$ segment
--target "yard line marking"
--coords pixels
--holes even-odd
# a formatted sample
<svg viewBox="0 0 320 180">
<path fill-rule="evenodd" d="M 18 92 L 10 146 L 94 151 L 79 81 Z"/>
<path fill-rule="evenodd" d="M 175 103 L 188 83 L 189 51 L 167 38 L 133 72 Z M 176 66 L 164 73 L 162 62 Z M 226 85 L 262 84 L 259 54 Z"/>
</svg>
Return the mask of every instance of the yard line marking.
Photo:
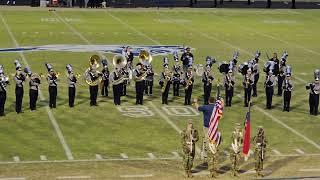
<svg viewBox="0 0 320 180">
<path fill-rule="evenodd" d="M 320 170 L 320 169 L 301 169 L 298 171 L 305 172 L 319 172 Z"/>
<path fill-rule="evenodd" d="M 14 156 L 13 158 L 14 162 L 20 162 L 20 160 L 19 156 Z"/>
<path fill-rule="evenodd" d="M 139 174 L 135 175 L 120 175 L 120 178 L 140 178 L 153 177 L 153 174 Z"/>
<path fill-rule="evenodd" d="M 172 152 L 172 154 L 173 154 L 175 158 L 181 158 L 178 152 Z"/>
<path fill-rule="evenodd" d="M 47 161 L 47 157 L 44 155 L 40 155 L 40 160 L 45 161 Z"/>
<path fill-rule="evenodd" d="M 46 109 L 48 116 L 51 122 L 63 148 L 68 159 L 68 160 L 72 160 L 74 159 L 71 151 L 69 147 L 66 142 L 66 141 L 58 124 L 49 107 L 47 105 Z M 4 25 L 16 48 L 20 46 L 19 45 L 10 28 L 1 13 L 0 12 L 0 17 Z M 19 54 L 21 57 L 25 65 L 31 68 L 28 63 L 26 58 L 23 53 L 24 52 L 19 52 Z M 44 96 L 40 90 L 39 88 L 39 95 L 41 100 L 43 101 L 45 100 Z"/>
<path fill-rule="evenodd" d="M 147 155 L 148 155 L 150 159 L 156 159 L 155 155 L 152 153 L 147 153 Z"/>
<path fill-rule="evenodd" d="M 90 176 L 58 176 L 60 177 L 56 177 L 56 179 L 89 179 L 92 177 Z"/>
<path fill-rule="evenodd" d="M 128 158 L 127 154 L 123 153 L 120 153 L 120 156 L 124 159 L 128 159 Z"/>
<path fill-rule="evenodd" d="M 273 154 L 280 155 L 282 154 L 277 150 L 273 149 L 272 151 L 275 153 Z"/>
<path fill-rule="evenodd" d="M 4 178 L 0 178 L 0 180 L 24 180 L 27 178 L 23 177 L 2 177 Z"/>
<path fill-rule="evenodd" d="M 318 149 L 320 149 L 320 145 L 315 142 L 312 140 L 308 138 L 294 129 L 289 126 L 283 122 L 267 112 L 261 108 L 257 106 L 253 106 L 253 108 L 254 108 L 261 112 L 267 116 L 272 120 L 277 123 L 283 126 L 283 127 L 287 129 L 298 136 L 299 136 L 304 139 L 309 143 Z M 239 95 L 236 96 L 241 98 L 241 95 L 237 94 Z"/>
<path fill-rule="evenodd" d="M 249 170 L 243 173 L 244 174 L 252 174 L 257 172 L 254 170 Z M 269 170 L 262 170 L 263 173 L 270 173 L 273 171 Z"/>
<path fill-rule="evenodd" d="M 97 160 L 102 160 L 103 158 L 100 154 L 96 154 L 95 156 Z"/>
<path fill-rule="evenodd" d="M 296 149 L 294 150 L 300 154 L 305 154 L 305 152 L 300 149 Z"/>
</svg>

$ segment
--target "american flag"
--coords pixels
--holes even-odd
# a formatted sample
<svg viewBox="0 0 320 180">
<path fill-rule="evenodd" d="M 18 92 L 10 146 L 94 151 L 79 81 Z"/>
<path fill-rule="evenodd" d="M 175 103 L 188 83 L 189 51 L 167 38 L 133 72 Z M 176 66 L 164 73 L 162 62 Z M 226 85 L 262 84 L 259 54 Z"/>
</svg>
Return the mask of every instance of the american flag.
<svg viewBox="0 0 320 180">
<path fill-rule="evenodd" d="M 220 132 L 218 130 L 218 126 L 219 120 L 222 116 L 224 104 L 223 105 L 223 101 L 219 100 L 217 100 L 214 107 L 210 120 L 209 124 L 209 128 L 208 132 L 209 140 L 211 143 L 220 143 L 218 142 L 220 139 Z"/>
</svg>

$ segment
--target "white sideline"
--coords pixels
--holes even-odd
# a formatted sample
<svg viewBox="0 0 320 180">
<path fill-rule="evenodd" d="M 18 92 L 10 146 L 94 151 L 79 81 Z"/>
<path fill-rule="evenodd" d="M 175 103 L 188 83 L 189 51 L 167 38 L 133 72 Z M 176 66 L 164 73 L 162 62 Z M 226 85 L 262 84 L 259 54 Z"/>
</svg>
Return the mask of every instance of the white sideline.
<svg viewBox="0 0 320 180">
<path fill-rule="evenodd" d="M 66 141 L 58 124 L 56 120 L 48 106 L 47 105 L 46 109 L 48 116 L 51 122 L 63 148 L 67 157 L 69 160 L 73 160 L 74 159 L 71 151 L 69 147 L 66 142 Z M 7 31 L 13 42 L 15 47 L 19 47 L 19 45 L 10 28 L 1 13 L 0 12 L 0 16 L 3 23 Z M 24 56 L 23 52 L 19 52 L 19 54 L 21 57 L 23 61 L 26 66 L 30 67 L 25 56 Z M 40 98 L 42 101 L 45 100 L 45 99 L 42 93 L 39 88 L 39 94 Z"/>
<path fill-rule="evenodd" d="M 319 172 L 320 170 L 320 169 L 301 169 L 298 171 L 305 172 Z"/>
<path fill-rule="evenodd" d="M 2 177 L 4 178 L 0 178 L 0 180 L 24 180 L 27 178 L 23 177 Z"/>
<path fill-rule="evenodd" d="M 304 139 L 309 143 L 318 149 L 320 149 L 320 145 L 319 145 L 312 140 L 308 138 L 294 129 L 289 126 L 283 122 L 272 115 L 261 108 L 257 106 L 253 106 L 253 108 L 254 108 L 261 112 L 267 116 L 272 120 L 277 123 L 281 125 L 285 128 L 287 129 L 298 136 L 299 136 Z M 241 95 L 238 94 L 237 97 L 242 98 Z"/>
<path fill-rule="evenodd" d="M 56 177 L 56 179 L 89 179 L 92 177 L 90 176 L 58 176 L 60 177 Z"/>
<path fill-rule="evenodd" d="M 150 174 L 138 174 L 136 175 L 120 175 L 120 178 L 142 178 L 151 177 L 154 175 Z"/>
</svg>

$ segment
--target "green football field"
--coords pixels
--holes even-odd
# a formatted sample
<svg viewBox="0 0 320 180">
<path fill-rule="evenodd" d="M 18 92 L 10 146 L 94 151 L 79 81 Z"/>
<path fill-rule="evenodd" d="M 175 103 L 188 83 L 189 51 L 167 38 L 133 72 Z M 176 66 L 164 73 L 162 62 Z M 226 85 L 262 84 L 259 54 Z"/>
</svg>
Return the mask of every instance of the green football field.
<svg viewBox="0 0 320 180">
<path fill-rule="evenodd" d="M 267 176 L 271 178 L 284 177 L 320 177 L 320 116 L 309 116 L 308 93 L 305 89 L 305 85 L 313 80 L 313 71 L 320 66 L 320 35 L 320 11 L 316 10 L 210 9 L 111 9 L 103 10 L 59 9 L 55 11 L 23 7 L 9 8 L 3 6 L 0 10 L 0 49 L 27 46 L 53 45 L 58 44 L 81 45 L 187 45 L 194 48 L 195 64 L 204 64 L 206 55 L 214 56 L 218 61 L 229 61 L 234 51 L 240 51 L 239 64 L 252 58 L 258 48 L 262 53 L 258 97 L 253 99 L 251 118 L 251 134 L 255 134 L 258 126 L 263 125 L 269 142 L 265 168 Z M 30 179 L 61 179 L 70 177 L 79 178 L 103 179 L 136 178 L 173 179 L 183 178 L 182 158 L 179 131 L 185 128 L 188 121 L 193 121 L 197 129 L 202 133 L 202 116 L 190 106 L 184 106 L 183 88 L 179 98 L 173 98 L 171 88 L 168 106 L 162 106 L 161 101 L 160 89 L 158 82 L 159 77 L 155 75 L 154 96 L 145 97 L 144 106 L 136 106 L 134 82 L 128 88 L 128 96 L 122 98 L 122 106 L 113 106 L 112 87 L 109 97 L 98 97 L 98 107 L 89 107 L 89 89 L 87 84 L 80 78 L 77 88 L 75 107 L 70 109 L 68 105 L 68 88 L 66 82 L 66 64 L 72 64 L 76 74 L 83 74 L 88 67 L 89 57 L 98 52 L 74 52 L 34 51 L 32 52 L 0 52 L 0 64 L 4 65 L 6 74 L 10 77 L 11 85 L 7 87 L 8 94 L 5 108 L 6 116 L 0 118 L 0 178 L 14 177 Z M 60 72 L 58 88 L 57 108 L 50 110 L 48 106 L 48 84 L 43 77 L 41 87 L 37 111 L 29 111 L 28 83 L 25 83 L 23 106 L 24 113 L 17 115 L 15 111 L 15 98 L 13 76 L 15 72 L 14 59 L 19 59 L 24 68 L 28 62 L 33 72 L 47 74 L 44 62 L 51 62 L 56 71 Z M 263 86 L 264 76 L 262 69 L 267 54 L 277 52 L 279 57 L 286 49 L 289 53 L 288 62 L 293 68 L 293 77 L 295 88 L 291 102 L 292 112 L 282 112 L 282 97 L 273 96 L 273 110 L 265 110 L 266 99 Z M 231 134 L 235 123 L 243 124 L 247 108 L 243 107 L 241 77 L 238 73 L 232 107 L 225 108 L 223 117 L 219 125 L 223 138 L 223 142 L 220 148 L 220 179 L 230 179 L 230 161 L 227 155 L 230 145 Z M 240 165 L 243 173 L 239 176 L 244 179 L 254 178 L 254 162 L 252 158 Z M 205 178 L 207 171 L 198 158 L 194 164 L 194 175 L 200 178 Z M 192 97 L 202 99 L 202 85 L 200 77 L 196 77 L 195 85 Z M 157 75 L 162 71 L 162 56 L 154 56 L 152 64 Z M 216 79 L 222 79 L 222 75 L 218 73 L 217 64 L 213 64 L 213 68 Z M 114 54 L 104 54 L 111 61 Z M 211 95 L 215 95 L 217 90 L 214 88 Z M 201 147 L 202 139 L 197 146 Z M 172 55 L 168 55 L 172 63 Z"/>
</svg>

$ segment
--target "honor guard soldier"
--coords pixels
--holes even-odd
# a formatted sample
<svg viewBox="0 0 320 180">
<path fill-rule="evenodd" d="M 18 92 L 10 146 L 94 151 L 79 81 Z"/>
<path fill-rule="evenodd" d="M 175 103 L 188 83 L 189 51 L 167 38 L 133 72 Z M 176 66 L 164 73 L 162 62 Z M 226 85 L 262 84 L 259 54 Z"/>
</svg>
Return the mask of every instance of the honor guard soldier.
<svg viewBox="0 0 320 180">
<path fill-rule="evenodd" d="M 22 112 L 22 103 L 24 92 L 23 83 L 26 79 L 26 77 L 22 70 L 21 65 L 18 60 L 15 60 L 14 63 L 16 67 L 16 73 L 14 77 L 14 79 L 16 83 L 15 93 L 16 95 L 16 108 L 15 106 L 16 111 L 18 114 Z"/>
<path fill-rule="evenodd" d="M 309 83 L 306 87 L 307 90 L 310 90 L 309 99 L 310 115 L 314 115 L 317 116 L 318 114 L 319 99 L 320 89 L 320 71 L 318 68 L 316 71 L 315 69 L 314 75 L 315 81 L 313 83 Z"/>
<path fill-rule="evenodd" d="M 207 60 L 207 64 L 205 70 L 202 75 L 203 88 L 204 92 L 204 104 L 206 104 L 206 106 L 209 102 L 208 103 L 211 93 L 212 87 L 212 83 L 214 79 L 214 77 L 211 71 L 211 69 L 212 63 L 210 62 L 209 61 L 212 59 L 209 57 L 207 57 L 207 59 L 211 59 L 210 60 Z"/>
<path fill-rule="evenodd" d="M 179 89 L 182 79 L 183 75 L 183 71 L 179 63 L 177 52 L 174 56 L 174 59 L 175 63 L 173 67 L 173 75 L 172 79 L 173 85 L 173 96 L 179 96 Z"/>
<path fill-rule="evenodd" d="M 50 95 L 49 102 L 49 107 L 52 108 L 56 108 L 57 89 L 58 74 L 54 71 L 52 65 L 48 63 L 45 63 L 45 65 L 48 71 L 47 79 L 49 84 L 49 97 Z"/>
<path fill-rule="evenodd" d="M 24 70 L 24 72 L 28 75 L 29 79 L 29 87 L 30 85 L 29 93 L 29 102 L 30 110 L 32 111 L 36 110 L 36 105 L 38 98 L 38 92 L 39 86 L 41 82 L 40 80 L 40 76 L 38 74 L 34 73 L 32 73 L 29 67 L 26 67 Z"/>
<path fill-rule="evenodd" d="M 68 73 L 68 77 L 67 81 L 69 89 L 68 87 L 69 108 L 70 106 L 70 108 L 74 107 L 75 96 L 76 92 L 76 87 L 77 79 L 75 75 L 74 74 L 73 69 L 71 65 L 72 64 L 67 64 L 66 67 Z"/>
<path fill-rule="evenodd" d="M 161 73 L 159 83 L 161 87 L 162 99 L 162 104 L 167 104 L 168 106 L 168 93 L 169 95 L 170 86 L 172 78 L 172 72 L 170 72 L 168 65 L 168 63 L 165 63 L 163 64 L 164 68 L 163 72 Z"/>
<path fill-rule="evenodd" d="M 259 78 L 259 64 L 258 64 L 261 53 L 259 52 L 261 51 L 257 51 L 255 57 L 252 61 L 253 63 L 253 68 L 252 66 L 254 78 L 254 83 L 252 87 L 253 91 L 252 97 L 253 95 L 253 97 L 257 97 L 257 85 Z"/>
<path fill-rule="evenodd" d="M 218 175 L 218 171 L 217 173 L 218 167 L 218 157 L 219 147 L 222 141 L 222 138 L 220 132 L 219 134 L 219 139 L 218 137 L 217 142 L 213 143 L 210 142 L 209 145 L 209 150 L 210 150 L 208 154 L 208 169 L 210 173 L 209 176 L 211 178 L 216 178 Z"/>
<path fill-rule="evenodd" d="M 183 69 L 184 73 L 186 73 L 188 69 L 189 66 L 192 65 L 193 61 L 192 63 L 194 57 L 192 53 L 191 52 L 191 48 L 189 47 L 187 47 L 185 51 L 181 56 L 181 60 L 183 64 Z"/>
<path fill-rule="evenodd" d="M 145 88 L 145 94 L 147 95 L 151 95 L 152 97 L 153 93 L 153 89 L 154 73 L 152 67 L 152 66 L 153 65 L 150 64 L 146 65 L 146 78 L 145 83 L 146 81 Z"/>
<path fill-rule="evenodd" d="M 263 130 L 262 126 L 259 126 L 257 133 L 257 135 L 253 138 L 253 142 L 255 147 L 254 154 L 254 158 L 256 162 L 255 163 L 255 169 L 258 177 L 263 177 L 263 175 L 261 172 L 263 169 L 263 164 L 265 157 L 266 147 L 268 142 Z"/>
<path fill-rule="evenodd" d="M 108 96 L 109 80 L 109 73 L 108 64 L 107 60 L 102 60 L 103 70 L 101 71 L 102 75 L 102 82 L 101 95 L 104 96 Z"/>
<path fill-rule="evenodd" d="M 286 60 L 288 56 L 288 53 L 286 52 L 284 52 L 281 58 L 281 61 L 279 63 L 279 72 L 277 78 L 278 87 L 278 91 L 277 95 L 280 96 L 282 96 L 283 86 L 283 82 L 285 78 L 286 66 Z"/>
<path fill-rule="evenodd" d="M 248 103 L 249 103 L 251 99 L 252 87 L 252 86 L 254 82 L 254 75 L 253 77 L 252 72 L 250 68 L 248 68 L 247 72 L 244 76 L 243 80 L 244 92 L 244 106 L 247 107 L 248 107 Z"/>
<path fill-rule="evenodd" d="M 232 176 L 238 176 L 239 168 L 239 163 L 241 156 L 241 152 L 243 144 L 243 134 L 239 123 L 237 123 L 235 129 L 232 133 L 230 154 L 230 157 L 232 169 Z"/>
<path fill-rule="evenodd" d="M 6 99 L 7 95 L 6 90 L 6 86 L 9 85 L 9 78 L 4 75 L 4 70 L 2 65 L 0 65 L 0 116 L 5 116 L 4 110 L 5 106 Z"/>
<path fill-rule="evenodd" d="M 277 78 L 273 75 L 273 71 L 271 70 L 269 70 L 269 72 L 266 78 L 265 83 L 266 100 L 266 107 L 267 109 L 271 109 L 272 105 L 272 99 L 274 92 L 274 87 L 276 79 Z"/>
<path fill-rule="evenodd" d="M 139 105 L 137 104 L 143 105 L 143 96 L 145 87 L 145 82 L 146 72 L 144 68 L 143 67 L 142 63 L 137 63 L 136 68 L 133 72 L 133 76 L 136 83 L 135 85 L 136 93 L 136 105 Z"/>
<path fill-rule="evenodd" d="M 193 161 L 195 156 L 195 144 L 198 140 L 199 139 L 197 130 L 193 127 L 193 123 L 191 122 L 189 122 L 186 129 L 181 132 L 181 140 L 183 156 L 183 164 L 185 172 L 185 175 L 187 178 L 191 178 L 192 176 L 191 170 L 193 165 Z"/>
<path fill-rule="evenodd" d="M 290 110 L 291 93 L 293 89 L 293 83 L 291 79 L 291 67 L 289 66 L 287 66 L 286 71 L 286 77 L 285 79 L 283 88 L 284 92 L 283 99 L 284 97 L 283 111 L 285 111 L 289 112 Z"/>
<path fill-rule="evenodd" d="M 234 93 L 235 78 L 233 75 L 233 72 L 231 68 L 228 72 L 229 73 L 225 75 L 224 80 L 225 94 L 226 102 L 226 106 L 231 106 L 232 103 L 233 91 Z"/>
<path fill-rule="evenodd" d="M 184 78 L 185 92 L 185 101 L 184 105 L 191 105 L 191 100 L 193 85 L 194 81 L 193 68 L 194 67 L 190 66 L 189 65 L 188 70 L 185 74 Z"/>
</svg>

